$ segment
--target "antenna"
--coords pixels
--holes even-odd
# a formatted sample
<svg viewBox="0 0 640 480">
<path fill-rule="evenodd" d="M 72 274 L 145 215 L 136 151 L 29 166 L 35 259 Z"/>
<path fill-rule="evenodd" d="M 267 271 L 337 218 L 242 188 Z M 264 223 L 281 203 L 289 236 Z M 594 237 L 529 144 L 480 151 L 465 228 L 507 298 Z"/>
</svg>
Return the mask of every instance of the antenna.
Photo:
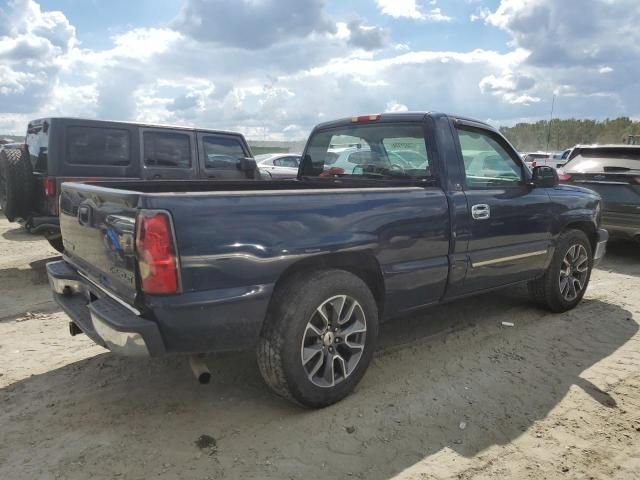
<svg viewBox="0 0 640 480">
<path fill-rule="evenodd" d="M 547 142 L 545 151 L 548 152 L 549 150 L 549 146 L 551 134 L 551 124 L 553 116 L 554 107 L 555 103 L 555 95 L 554 93 L 552 100 L 551 110 L 548 128 Z"/>
</svg>

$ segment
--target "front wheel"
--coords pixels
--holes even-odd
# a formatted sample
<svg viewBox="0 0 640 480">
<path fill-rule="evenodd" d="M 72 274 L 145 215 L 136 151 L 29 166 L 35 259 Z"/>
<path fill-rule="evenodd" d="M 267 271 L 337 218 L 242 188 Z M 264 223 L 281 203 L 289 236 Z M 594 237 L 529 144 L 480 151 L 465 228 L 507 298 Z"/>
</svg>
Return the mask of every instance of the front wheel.
<svg viewBox="0 0 640 480">
<path fill-rule="evenodd" d="M 276 290 L 262 333 L 258 348 L 258 362 L 261 373 L 268 385 L 279 395 L 302 405 L 317 408 L 331 405 L 348 395 L 362 378 L 370 362 L 374 350 L 378 332 L 378 316 L 377 305 L 369 288 L 360 278 L 346 271 L 332 269 L 298 274 L 292 277 Z"/>
<path fill-rule="evenodd" d="M 541 306 L 555 312 L 562 312 L 572 309 L 580 302 L 586 291 L 590 278 L 593 262 L 593 255 L 591 245 L 585 233 L 579 230 L 568 230 L 560 235 L 552 260 L 545 274 L 539 279 L 529 282 L 528 287 L 533 300 Z"/>
</svg>

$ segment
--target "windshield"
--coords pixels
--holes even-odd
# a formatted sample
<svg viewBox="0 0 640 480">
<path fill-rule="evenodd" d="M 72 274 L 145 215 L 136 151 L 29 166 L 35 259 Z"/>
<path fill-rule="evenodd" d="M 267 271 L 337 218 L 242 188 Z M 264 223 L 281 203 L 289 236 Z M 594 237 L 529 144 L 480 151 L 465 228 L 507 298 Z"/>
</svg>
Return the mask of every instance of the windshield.
<svg viewBox="0 0 640 480">
<path fill-rule="evenodd" d="M 305 159 L 303 161 L 303 176 L 332 177 L 340 176 L 361 177 L 374 177 L 425 178 L 431 176 L 423 129 L 421 125 L 405 123 L 403 124 L 347 125 L 316 132 L 309 141 Z"/>
</svg>

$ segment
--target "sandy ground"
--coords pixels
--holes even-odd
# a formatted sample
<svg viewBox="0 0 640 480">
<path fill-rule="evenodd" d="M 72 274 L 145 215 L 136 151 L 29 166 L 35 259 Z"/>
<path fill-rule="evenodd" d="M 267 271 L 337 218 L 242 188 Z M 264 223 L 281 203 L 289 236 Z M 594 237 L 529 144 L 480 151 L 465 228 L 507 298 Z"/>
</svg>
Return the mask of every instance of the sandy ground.
<svg viewBox="0 0 640 480">
<path fill-rule="evenodd" d="M 531 306 L 522 287 L 427 310 L 383 326 L 381 348 L 362 383 L 348 399 L 321 411 L 304 410 L 273 396 L 263 384 L 252 352 L 218 355 L 209 360 L 214 379 L 208 387 L 196 384 L 183 357 L 154 360 L 118 358 L 81 336 L 69 337 L 66 318 L 50 299 L 43 265 L 56 254 L 45 241 L 1 220 L 0 229 L 0 479 L 201 479 L 234 478 L 286 479 L 349 478 L 375 479 L 488 478 L 640 478 L 640 248 L 629 244 L 614 245 L 594 276 L 585 300 L 572 312 L 554 316 Z M 516 323 L 514 327 L 501 327 L 502 320 Z"/>
</svg>

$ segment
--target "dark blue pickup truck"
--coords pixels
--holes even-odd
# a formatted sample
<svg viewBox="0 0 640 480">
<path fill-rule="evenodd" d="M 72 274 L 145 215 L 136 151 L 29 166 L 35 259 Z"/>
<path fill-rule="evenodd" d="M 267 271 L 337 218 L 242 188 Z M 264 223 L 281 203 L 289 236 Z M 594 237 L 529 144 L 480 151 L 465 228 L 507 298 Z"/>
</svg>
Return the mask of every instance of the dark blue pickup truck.
<svg viewBox="0 0 640 480">
<path fill-rule="evenodd" d="M 322 407 L 346 397 L 365 373 L 375 348 L 379 322 L 430 305 L 526 281 L 535 303 L 558 313 L 575 307 L 585 293 L 593 265 L 604 255 L 608 234 L 600 226 L 600 196 L 584 188 L 558 184 L 557 174 L 550 166 L 529 170 L 511 145 L 491 126 L 466 118 L 434 113 L 402 113 L 359 116 L 321 124 L 309 136 L 297 180 L 254 182 L 191 181 L 64 183 L 60 200 L 60 219 L 65 251 L 64 260 L 47 264 L 55 299 L 69 315 L 71 334 L 83 333 L 115 353 L 133 355 L 189 354 L 200 379 L 208 377 L 200 353 L 256 347 L 259 367 L 267 383 L 282 396 L 307 406 Z"/>
</svg>

